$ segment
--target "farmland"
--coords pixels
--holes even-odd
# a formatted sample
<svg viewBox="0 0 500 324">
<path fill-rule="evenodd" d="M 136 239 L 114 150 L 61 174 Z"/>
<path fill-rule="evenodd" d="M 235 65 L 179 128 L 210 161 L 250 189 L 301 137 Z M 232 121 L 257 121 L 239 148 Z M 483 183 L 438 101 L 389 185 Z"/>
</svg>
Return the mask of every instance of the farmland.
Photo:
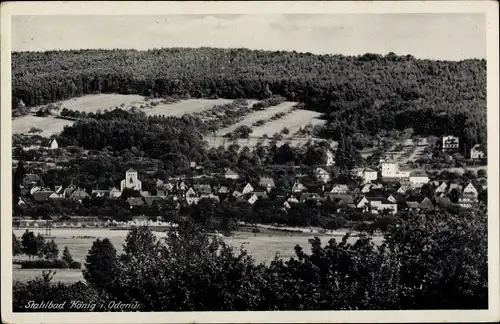
<svg viewBox="0 0 500 324">
<path fill-rule="evenodd" d="M 244 119 L 239 122 L 227 127 L 218 130 L 217 135 L 222 136 L 233 131 L 240 126 L 245 126 L 252 127 L 252 124 L 260 120 L 266 121 L 274 115 L 278 113 L 287 112 L 297 103 L 293 102 L 283 102 L 281 104 L 251 113 L 247 115 Z"/>
<path fill-rule="evenodd" d="M 12 120 L 12 134 L 27 134 L 32 127 L 38 128 L 43 131 L 38 135 L 45 137 L 49 137 L 55 134 L 59 133 L 63 130 L 64 126 L 69 126 L 73 124 L 73 121 L 56 118 L 52 116 L 44 117 L 39 117 L 32 115 L 29 115 L 17 118 Z"/>
<path fill-rule="evenodd" d="M 317 234 L 284 233 L 278 232 L 257 233 L 243 232 L 237 232 L 232 236 L 224 239 L 237 250 L 240 246 L 244 246 L 257 262 L 262 262 L 269 263 L 274 257 L 277 252 L 281 257 L 287 259 L 294 255 L 294 246 L 298 244 L 304 247 L 308 247 L 308 239 L 317 236 L 325 243 L 331 238 L 341 239 L 342 233 L 335 233 L 335 235 Z M 52 235 L 61 253 L 65 246 L 67 246 L 74 259 L 80 262 L 84 263 L 86 256 L 93 242 L 98 238 L 109 238 L 119 253 L 121 253 L 127 232 L 126 230 L 92 229 L 52 229 Z M 55 282 L 59 281 L 64 282 L 73 282 L 83 278 L 81 272 L 77 270 L 58 269 L 54 278 Z M 20 265 L 14 265 L 13 270 L 13 276 L 15 279 L 28 280 L 40 275 L 42 270 L 34 269 L 20 269 Z M 13 229 L 16 236 L 21 237 L 25 229 Z M 165 233 L 159 232 L 155 232 L 158 238 L 165 237 Z M 36 233 L 44 233 L 43 229 L 31 229 Z M 376 238 L 377 242 L 382 238 Z M 349 240 L 354 241 L 354 237 Z"/>
<path fill-rule="evenodd" d="M 289 129 L 290 133 L 286 137 L 291 137 L 302 127 L 309 123 L 313 125 L 321 125 L 325 122 L 318 118 L 321 114 L 316 112 L 305 110 L 295 110 L 290 113 L 279 119 L 272 121 L 270 121 L 263 125 L 259 127 L 254 127 L 253 130 L 252 136 L 260 137 L 266 134 L 270 136 L 281 131 L 285 127 Z"/>
</svg>

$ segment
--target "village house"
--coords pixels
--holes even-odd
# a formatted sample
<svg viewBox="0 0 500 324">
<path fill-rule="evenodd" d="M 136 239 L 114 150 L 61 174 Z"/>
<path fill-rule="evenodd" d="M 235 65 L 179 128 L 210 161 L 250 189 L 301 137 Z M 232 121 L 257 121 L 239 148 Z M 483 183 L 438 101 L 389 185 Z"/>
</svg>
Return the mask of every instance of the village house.
<svg viewBox="0 0 500 324">
<path fill-rule="evenodd" d="M 254 191 L 254 189 L 250 183 L 247 183 L 243 188 L 241 192 L 243 193 L 241 194 L 245 194 L 250 193 Z"/>
<path fill-rule="evenodd" d="M 368 211 L 377 214 L 386 210 L 392 214 L 397 214 L 397 204 L 390 201 L 386 198 L 382 197 L 373 197 L 363 196 L 356 204 L 356 208 L 362 209 L 363 211 L 368 212 Z"/>
<path fill-rule="evenodd" d="M 381 160 L 380 162 L 380 166 L 381 174 L 382 178 L 390 178 L 394 179 L 407 178 L 410 176 L 411 170 L 410 168 L 401 167 L 389 157 L 385 157 L 387 158 Z"/>
<path fill-rule="evenodd" d="M 443 193 L 447 192 L 448 185 L 447 185 L 446 181 L 442 181 L 441 183 L 436 186 L 435 193 L 440 194 L 438 193 Z"/>
<path fill-rule="evenodd" d="M 60 148 L 59 147 L 58 143 L 55 138 L 54 138 L 52 142 L 51 143 L 50 148 L 51 150 L 56 149 Z"/>
<path fill-rule="evenodd" d="M 327 171 L 322 168 L 317 167 L 314 173 L 317 180 L 318 181 L 326 183 L 327 182 L 330 180 L 330 175 Z"/>
<path fill-rule="evenodd" d="M 275 188 L 275 183 L 273 179 L 274 178 L 268 177 L 261 177 L 259 181 L 259 186 L 263 187 L 264 188 L 268 191 L 269 191 L 274 188 Z"/>
<path fill-rule="evenodd" d="M 142 182 L 138 180 L 138 172 L 132 169 L 128 169 L 125 174 L 125 179 L 121 180 L 120 189 L 122 193 L 126 187 L 134 190 L 141 191 L 142 187 Z"/>
<path fill-rule="evenodd" d="M 480 144 L 476 144 L 470 151 L 470 158 L 473 159 L 480 159 L 484 158 L 485 154 L 484 153 L 481 149 L 481 145 Z"/>
<path fill-rule="evenodd" d="M 361 193 L 365 193 L 369 192 L 372 185 L 373 184 L 364 184 L 361 189 L 361 191 L 360 189 Z"/>
<path fill-rule="evenodd" d="M 326 153 L 326 166 L 333 166 L 335 163 L 335 158 L 333 153 L 329 150 L 327 150 Z"/>
<path fill-rule="evenodd" d="M 469 183 L 463 190 L 462 195 L 472 200 L 477 200 L 478 195 L 478 191 L 472 183 Z"/>
<path fill-rule="evenodd" d="M 370 168 L 359 168 L 357 169 L 353 169 L 351 172 L 352 175 L 359 177 L 363 179 L 364 183 L 368 183 L 372 181 L 376 181 L 378 177 L 377 171 Z"/>
<path fill-rule="evenodd" d="M 110 198 L 115 199 L 115 198 L 119 198 L 121 196 L 121 192 L 116 188 L 114 186 L 111 190 L 110 188 L 109 194 Z"/>
<path fill-rule="evenodd" d="M 235 180 L 239 178 L 239 175 L 235 172 L 232 170 L 228 168 L 225 173 L 224 176 L 227 179 L 231 179 Z"/>
<path fill-rule="evenodd" d="M 450 152 L 457 151 L 459 148 L 459 138 L 454 136 L 449 135 L 447 136 L 443 136 L 442 141 L 442 151 L 445 152 Z"/>
<path fill-rule="evenodd" d="M 350 195 L 345 195 L 329 194 L 327 198 L 329 200 L 337 206 L 337 208 L 347 207 L 348 208 L 356 208 L 353 197 Z"/>
<path fill-rule="evenodd" d="M 221 186 L 218 190 L 217 192 L 220 194 L 228 194 L 230 191 L 228 187 L 226 186 Z"/>
<path fill-rule="evenodd" d="M 39 202 L 47 201 L 49 199 L 55 199 L 59 198 L 59 195 L 50 190 L 42 190 L 35 192 L 32 196 L 34 201 Z"/>
<path fill-rule="evenodd" d="M 333 187 L 330 192 L 332 194 L 336 194 L 340 195 L 343 194 L 347 194 L 349 191 L 349 189 L 347 185 L 343 184 L 338 184 Z"/>
<path fill-rule="evenodd" d="M 413 189 L 412 188 L 411 185 L 399 185 L 397 191 L 396 189 L 396 193 L 401 194 L 405 194 L 409 191 Z"/>
<path fill-rule="evenodd" d="M 408 209 L 420 211 L 421 210 L 425 210 L 429 211 L 434 209 L 434 205 L 430 199 L 428 197 L 424 196 L 417 195 L 413 195 L 405 198 L 404 202 L 408 208 Z"/>
<path fill-rule="evenodd" d="M 296 180 L 293 185 L 291 189 L 291 191 L 295 193 L 300 192 L 307 190 L 307 188 L 301 183 L 297 180 Z"/>
<path fill-rule="evenodd" d="M 412 171 L 410 174 L 409 179 L 411 184 L 413 188 L 418 188 L 425 184 L 429 182 L 430 180 L 427 173 L 424 171 Z"/>
</svg>

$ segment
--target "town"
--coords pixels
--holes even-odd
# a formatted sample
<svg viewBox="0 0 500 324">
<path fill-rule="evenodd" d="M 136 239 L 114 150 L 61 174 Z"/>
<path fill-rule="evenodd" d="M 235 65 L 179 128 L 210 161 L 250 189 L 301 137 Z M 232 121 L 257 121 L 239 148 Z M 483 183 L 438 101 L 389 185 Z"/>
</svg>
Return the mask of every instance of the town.
<svg viewBox="0 0 500 324">
<path fill-rule="evenodd" d="M 293 204 L 313 203 L 318 206 L 327 203 L 336 211 L 350 209 L 364 213 L 381 214 L 395 214 L 408 211 L 430 211 L 442 208 L 458 207 L 464 209 L 477 208 L 479 204 L 487 204 L 486 166 L 477 172 L 467 171 L 464 175 L 451 172 L 428 172 L 407 166 L 401 166 L 388 155 L 380 158 L 378 168 L 360 167 L 349 170 L 348 176 L 339 177 L 339 173 L 335 171 L 335 152 L 325 148 L 321 156 L 323 164 L 306 170 L 298 166 L 290 166 L 297 171 L 293 178 L 288 179 L 288 185 L 277 190 L 273 176 L 265 175 L 251 176 L 240 174 L 229 167 L 218 173 L 209 173 L 195 162 L 190 162 L 191 176 L 183 174 L 167 178 L 153 178 L 153 184 L 146 191 L 142 184 L 140 170 L 129 169 L 123 175 L 123 179 L 109 188 L 84 188 L 72 182 L 68 185 L 56 184 L 52 187 L 45 187 L 40 174 L 27 173 L 22 176 L 21 193 L 16 205 L 22 210 L 36 209 L 30 217 L 13 217 L 13 224 L 23 227 L 42 226 L 50 218 L 52 227 L 79 226 L 114 226 L 136 224 L 154 224 L 167 205 L 178 211 L 184 206 L 196 205 L 202 199 L 253 205 L 259 200 L 270 200 L 284 211 L 291 209 Z M 107 216 L 92 215 L 92 209 L 83 212 L 79 206 L 92 206 L 92 200 L 124 200 L 129 207 L 131 218 L 127 220 L 120 220 Z M 52 210 L 49 214 L 35 207 L 56 201 L 60 204 L 67 200 L 72 201 L 75 209 L 80 209 L 81 215 L 76 211 L 69 215 Z M 443 136 L 440 141 L 442 153 L 455 154 L 459 147 L 459 137 Z M 485 161 L 485 153 L 477 145 L 470 149 L 469 161 Z M 47 152 L 64 150 L 54 138 L 46 148 L 41 148 L 47 161 Z"/>
</svg>

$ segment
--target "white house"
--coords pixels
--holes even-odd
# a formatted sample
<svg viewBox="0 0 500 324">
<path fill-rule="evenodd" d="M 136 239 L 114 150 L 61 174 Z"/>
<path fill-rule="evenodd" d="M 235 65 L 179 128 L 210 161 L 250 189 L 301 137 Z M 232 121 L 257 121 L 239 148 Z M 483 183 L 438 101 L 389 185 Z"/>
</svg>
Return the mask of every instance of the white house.
<svg viewBox="0 0 500 324">
<path fill-rule="evenodd" d="M 366 184 L 367 183 L 372 181 L 376 181 L 378 176 L 377 173 L 377 171 L 370 168 L 361 168 L 359 169 L 354 169 L 352 173 L 356 176 L 362 178 Z"/>
<path fill-rule="evenodd" d="M 329 181 L 330 179 L 330 175 L 327 171 L 322 168 L 317 167 L 314 173 L 317 180 L 325 183 Z"/>
<path fill-rule="evenodd" d="M 119 198 L 121 196 L 121 192 L 116 188 L 112 188 L 109 192 L 110 198 Z"/>
<path fill-rule="evenodd" d="M 428 183 L 430 180 L 427 173 L 424 171 L 412 171 L 410 174 L 409 178 L 411 185 L 415 188 L 421 187 L 424 184 Z"/>
<path fill-rule="evenodd" d="M 364 196 L 356 205 L 356 208 L 361 208 L 366 211 L 370 211 L 377 214 L 382 211 L 387 210 L 393 214 L 397 213 L 397 204 L 388 200 L 388 199 L 381 197 L 368 197 Z"/>
<path fill-rule="evenodd" d="M 253 205 L 258 199 L 257 195 L 253 194 L 248 198 L 247 202 Z"/>
<path fill-rule="evenodd" d="M 364 184 L 361 190 L 362 193 L 366 193 L 370 192 L 371 188 L 372 185 L 370 184 Z"/>
<path fill-rule="evenodd" d="M 331 189 L 330 193 L 335 194 L 341 195 L 343 194 L 347 194 L 349 191 L 349 189 L 347 185 L 343 184 L 338 184 L 340 185 L 336 185 Z"/>
<path fill-rule="evenodd" d="M 130 169 L 126 171 L 125 177 L 126 178 L 121 181 L 120 190 L 122 193 L 125 188 L 135 189 L 133 190 L 141 191 L 142 187 L 142 182 L 138 180 L 138 172 L 132 169 Z"/>
<path fill-rule="evenodd" d="M 443 152 L 448 151 L 455 151 L 459 149 L 459 138 L 454 136 L 449 135 L 447 136 L 443 136 L 442 141 L 442 150 Z"/>
<path fill-rule="evenodd" d="M 254 191 L 254 189 L 251 185 L 250 183 L 247 183 L 241 192 L 243 193 L 241 194 L 244 194 L 249 193 Z"/>
<path fill-rule="evenodd" d="M 478 191 L 472 183 L 469 183 L 463 190 L 462 194 L 464 194 L 462 195 L 471 199 L 477 199 L 478 193 Z"/>
<path fill-rule="evenodd" d="M 50 149 L 55 149 L 59 148 L 58 142 L 57 142 L 55 138 L 54 138 L 52 142 L 51 143 Z"/>
<path fill-rule="evenodd" d="M 480 159 L 484 158 L 485 154 L 484 153 L 481 149 L 481 145 L 477 144 L 470 150 L 470 158 L 473 159 Z"/>
<path fill-rule="evenodd" d="M 239 175 L 235 172 L 230 169 L 227 169 L 224 175 L 225 178 L 227 179 L 231 179 L 235 180 L 239 178 Z"/>
<path fill-rule="evenodd" d="M 445 181 L 441 182 L 437 187 L 436 186 L 435 193 L 445 193 L 447 190 L 448 185 L 447 185 Z"/>
<path fill-rule="evenodd" d="M 335 160 L 334 155 L 330 150 L 327 150 L 326 153 L 326 166 L 331 166 L 335 164 Z"/>
<path fill-rule="evenodd" d="M 296 180 L 293 185 L 292 188 L 292 192 L 296 193 L 297 192 L 301 192 L 306 190 L 307 188 L 297 180 Z"/>
<path fill-rule="evenodd" d="M 266 188 L 266 190 L 270 191 L 271 189 L 275 188 L 275 183 L 273 179 L 274 178 L 268 177 L 261 177 L 259 181 L 259 186 Z"/>
<path fill-rule="evenodd" d="M 411 173 L 411 169 L 407 168 L 400 168 L 396 162 L 392 161 L 392 159 L 388 158 L 387 158 L 380 161 L 380 165 L 381 173 L 382 178 L 407 178 L 409 177 Z"/>
</svg>

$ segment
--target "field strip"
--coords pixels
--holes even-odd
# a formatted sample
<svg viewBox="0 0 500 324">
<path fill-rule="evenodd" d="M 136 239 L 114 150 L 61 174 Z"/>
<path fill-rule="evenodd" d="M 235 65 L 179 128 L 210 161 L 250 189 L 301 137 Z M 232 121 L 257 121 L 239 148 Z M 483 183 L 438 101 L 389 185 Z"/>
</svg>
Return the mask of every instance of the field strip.
<svg viewBox="0 0 500 324">
<path fill-rule="evenodd" d="M 274 115 L 281 112 L 286 112 L 294 106 L 297 102 L 283 102 L 281 104 L 267 108 L 263 110 L 253 112 L 248 115 L 241 121 L 230 126 L 218 130 L 217 135 L 222 136 L 228 133 L 233 132 L 237 128 L 244 125 L 253 128 L 252 125 L 255 122 L 259 120 L 268 120 Z"/>
<path fill-rule="evenodd" d="M 45 137 L 49 137 L 55 134 L 59 133 L 63 130 L 64 126 L 68 126 L 73 124 L 73 121 L 56 118 L 51 116 L 45 117 L 39 117 L 31 115 L 27 115 L 25 116 L 16 118 L 12 120 L 12 133 L 28 134 L 29 130 L 33 127 L 43 130 L 41 131 L 43 132 L 36 134 Z"/>
<path fill-rule="evenodd" d="M 99 94 L 95 95 L 88 95 L 63 101 L 61 102 L 60 109 L 66 108 L 69 110 L 76 110 L 89 113 L 91 112 L 95 113 L 99 110 L 111 110 L 122 104 L 126 106 L 134 104 L 141 104 L 145 102 L 144 97 L 139 95 L 106 94 Z M 39 108 L 45 106 L 40 106 L 38 107 L 34 107 L 35 111 Z"/>
<path fill-rule="evenodd" d="M 157 106 L 144 108 L 144 112 L 148 115 L 160 115 L 168 117 L 180 117 L 186 114 L 196 113 L 208 110 L 212 108 L 216 105 L 221 105 L 230 103 L 235 100 L 229 99 L 190 99 L 188 100 L 184 100 L 177 103 L 167 104 L 158 104 Z"/>
<path fill-rule="evenodd" d="M 298 131 L 302 127 L 310 123 L 314 125 L 323 124 L 324 121 L 316 118 L 322 114 L 316 112 L 305 110 L 296 110 L 278 120 L 270 121 L 263 125 L 258 127 L 253 128 L 252 136 L 260 137 L 266 134 L 271 137 L 273 134 L 278 133 L 285 127 L 289 129 L 290 133 L 285 137 L 292 137 L 294 133 Z"/>
</svg>

